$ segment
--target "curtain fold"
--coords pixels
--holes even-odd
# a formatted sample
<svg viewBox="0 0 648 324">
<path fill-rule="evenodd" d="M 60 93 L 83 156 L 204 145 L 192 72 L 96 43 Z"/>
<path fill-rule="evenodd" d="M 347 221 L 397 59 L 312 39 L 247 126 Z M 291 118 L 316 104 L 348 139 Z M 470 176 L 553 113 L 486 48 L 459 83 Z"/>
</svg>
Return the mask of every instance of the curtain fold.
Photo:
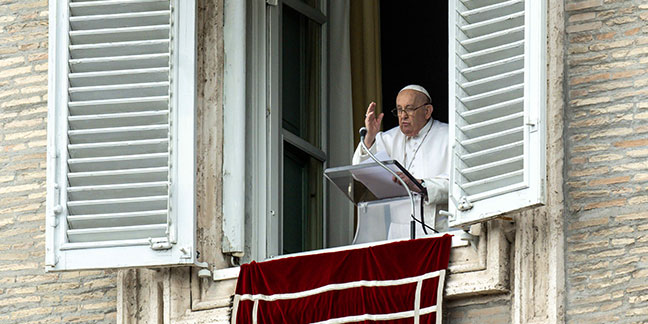
<svg viewBox="0 0 648 324">
<path fill-rule="evenodd" d="M 359 135 L 357 130 L 364 125 L 365 113 L 369 103 L 373 101 L 377 103 L 377 114 L 384 110 L 382 103 L 382 84 L 380 30 L 380 20 L 379 1 L 371 0 L 353 0 L 350 4 L 350 35 L 353 113 L 354 146 L 359 143 Z"/>
<path fill-rule="evenodd" d="M 329 13 L 329 68 L 329 126 L 328 136 L 329 150 L 327 167 L 350 165 L 354 150 L 353 139 L 353 134 L 357 133 L 353 128 L 353 115 L 350 50 L 350 0 L 336 0 L 330 2 Z M 326 220 L 326 242 L 328 247 L 347 245 L 352 242 L 354 231 L 354 206 L 344 194 L 336 188 L 328 183 L 327 215 Z"/>
</svg>

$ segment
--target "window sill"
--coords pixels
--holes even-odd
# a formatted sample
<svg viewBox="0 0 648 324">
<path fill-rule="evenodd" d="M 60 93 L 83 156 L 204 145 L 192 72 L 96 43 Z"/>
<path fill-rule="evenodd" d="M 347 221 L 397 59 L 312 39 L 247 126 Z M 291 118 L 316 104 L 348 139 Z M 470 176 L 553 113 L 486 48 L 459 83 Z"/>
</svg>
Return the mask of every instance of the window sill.
<svg viewBox="0 0 648 324">
<path fill-rule="evenodd" d="M 508 292 L 508 284 L 509 244 L 505 236 L 505 231 L 501 221 L 490 221 L 484 229 L 479 231 L 479 238 L 476 248 L 471 245 L 468 240 L 471 237 L 462 231 L 454 232 L 448 278 L 445 290 L 446 298 L 459 298 L 465 296 Z M 213 281 L 219 284 L 223 288 L 230 289 L 226 292 L 221 292 L 218 296 L 227 296 L 227 301 L 234 292 L 240 268 L 236 267 L 214 270 L 212 276 Z M 355 245 L 338 247 L 305 252 L 275 257 L 282 258 L 362 248 L 390 243 L 399 240 L 389 240 Z M 440 236 L 446 233 L 431 235 L 431 237 Z M 206 303 L 215 304 L 204 300 L 201 304 Z"/>
</svg>

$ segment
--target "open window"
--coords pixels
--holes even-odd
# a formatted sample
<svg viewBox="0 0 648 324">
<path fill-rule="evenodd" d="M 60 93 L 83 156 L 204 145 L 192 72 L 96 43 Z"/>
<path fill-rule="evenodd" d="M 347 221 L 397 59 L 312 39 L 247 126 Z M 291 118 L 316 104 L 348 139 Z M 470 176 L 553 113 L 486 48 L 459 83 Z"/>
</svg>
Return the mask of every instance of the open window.
<svg viewBox="0 0 648 324">
<path fill-rule="evenodd" d="M 255 88 L 264 90 L 248 96 L 249 136 L 246 145 L 250 154 L 246 168 L 248 187 L 246 238 L 248 248 L 244 260 L 263 259 L 281 254 L 350 244 L 354 231 L 353 208 L 335 188 L 329 188 L 317 175 L 324 168 L 349 164 L 357 141 L 356 130 L 363 122 L 366 105 L 375 98 L 381 104 L 383 112 L 391 110 L 398 89 L 409 83 L 421 83 L 431 92 L 435 109 L 434 119 L 450 123 L 452 167 L 449 208 L 450 226 L 462 227 L 486 221 L 504 213 L 541 204 L 544 198 L 544 87 L 544 2 L 517 0 L 456 0 L 445 2 L 394 1 L 346 2 L 281 0 L 262 4 L 253 1 L 248 4 L 250 34 L 248 65 L 255 68 L 248 76 Z M 397 119 L 385 117 L 382 129 L 397 126 Z"/>
<path fill-rule="evenodd" d="M 195 262 L 195 212 L 194 199 L 195 157 L 194 147 L 195 57 L 194 0 L 139 0 L 127 2 L 63 0 L 50 2 L 50 39 L 49 76 L 46 265 L 47 270 L 62 270 L 191 264 Z"/>
</svg>

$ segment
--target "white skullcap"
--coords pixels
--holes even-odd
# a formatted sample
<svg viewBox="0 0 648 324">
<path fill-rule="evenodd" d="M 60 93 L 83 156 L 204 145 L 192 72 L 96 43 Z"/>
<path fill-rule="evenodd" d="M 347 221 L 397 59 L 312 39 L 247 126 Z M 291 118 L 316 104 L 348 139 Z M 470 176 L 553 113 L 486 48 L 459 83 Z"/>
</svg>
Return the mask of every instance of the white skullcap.
<svg viewBox="0 0 648 324">
<path fill-rule="evenodd" d="M 427 90 L 423 87 L 419 85 L 413 84 L 406 86 L 399 91 L 399 93 L 405 90 L 412 90 L 420 92 L 424 94 L 425 94 L 428 99 L 429 102 L 431 102 L 431 98 Z"/>
</svg>

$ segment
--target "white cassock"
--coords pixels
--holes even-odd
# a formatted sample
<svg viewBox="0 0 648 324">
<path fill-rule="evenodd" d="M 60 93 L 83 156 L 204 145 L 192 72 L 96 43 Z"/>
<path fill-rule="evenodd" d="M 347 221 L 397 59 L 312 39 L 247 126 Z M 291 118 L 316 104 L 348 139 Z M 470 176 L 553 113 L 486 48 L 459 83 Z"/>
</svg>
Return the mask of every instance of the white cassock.
<svg viewBox="0 0 648 324">
<path fill-rule="evenodd" d="M 450 170 L 448 150 L 448 124 L 430 119 L 426 125 L 422 128 L 416 136 L 410 137 L 403 134 L 398 126 L 385 132 L 380 132 L 376 135 L 375 142 L 369 150 L 374 154 L 384 150 L 392 159 L 396 160 L 410 172 L 416 179 L 422 179 L 425 183 L 428 195 L 424 203 L 425 224 L 431 224 L 439 231 L 447 231 L 447 217 L 438 214 L 439 210 L 447 210 L 449 175 Z M 403 238 L 410 237 L 410 206 L 408 202 L 400 206 L 398 211 L 392 209 L 388 235 L 387 239 Z M 358 145 L 353 157 L 352 163 L 357 164 L 371 157 Z M 417 237 L 422 234 L 421 226 L 417 225 Z"/>
</svg>

